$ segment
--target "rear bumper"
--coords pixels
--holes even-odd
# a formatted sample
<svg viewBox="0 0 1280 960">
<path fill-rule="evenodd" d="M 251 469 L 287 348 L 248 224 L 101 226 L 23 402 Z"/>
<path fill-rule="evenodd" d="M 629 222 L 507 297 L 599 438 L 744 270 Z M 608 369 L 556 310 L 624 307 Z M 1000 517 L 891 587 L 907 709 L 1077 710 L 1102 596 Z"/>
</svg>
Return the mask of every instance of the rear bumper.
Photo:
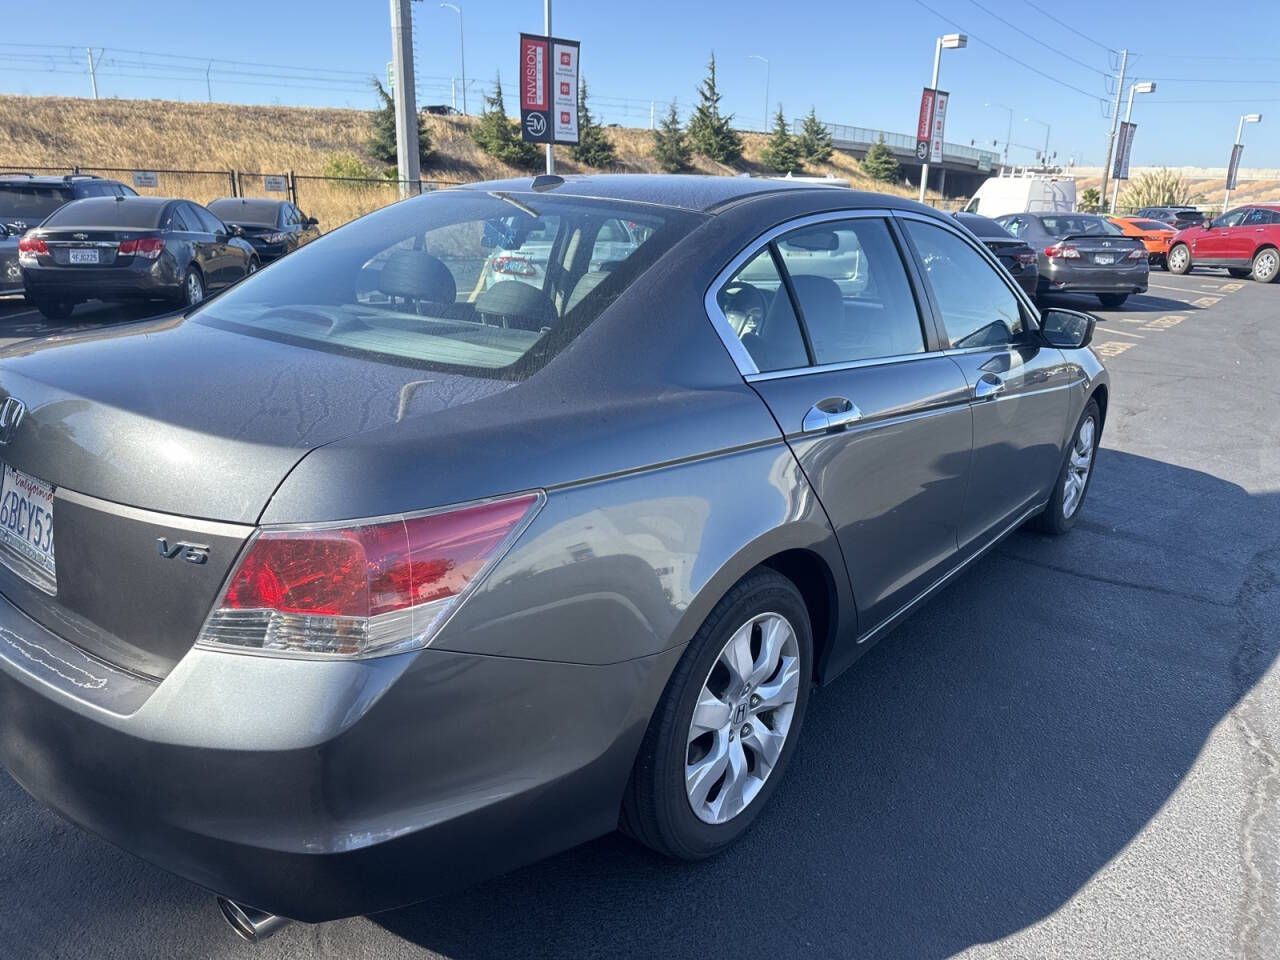
<svg viewBox="0 0 1280 960">
<path fill-rule="evenodd" d="M 193 650 L 162 683 L 144 681 L 89 658 L 0 600 L 0 761 L 26 790 L 77 824 L 209 890 L 282 916 L 313 922 L 386 909 L 452 890 L 614 830 L 625 784 L 648 719 L 681 649 L 605 667 L 428 651 L 354 663 L 306 662 Z"/>
<path fill-rule="evenodd" d="M 1056 260 L 1040 266 L 1039 292 L 1106 293 L 1142 293 L 1148 289 L 1149 269 L 1147 261 L 1143 258 L 1132 266 L 1100 267 L 1095 265 L 1087 266 L 1064 265 Z"/>
<path fill-rule="evenodd" d="M 162 257 L 154 261 L 143 261 L 120 267 L 30 266 L 21 268 L 26 291 L 34 297 L 82 301 L 92 299 L 135 299 L 176 298 L 182 296 L 182 277 L 168 257 Z"/>
</svg>

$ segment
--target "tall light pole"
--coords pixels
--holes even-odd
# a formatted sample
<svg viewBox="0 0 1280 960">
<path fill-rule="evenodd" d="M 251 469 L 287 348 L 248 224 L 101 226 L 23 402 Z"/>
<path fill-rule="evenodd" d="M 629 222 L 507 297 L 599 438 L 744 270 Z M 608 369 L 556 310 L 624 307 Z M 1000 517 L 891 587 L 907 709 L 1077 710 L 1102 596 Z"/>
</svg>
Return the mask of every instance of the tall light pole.
<svg viewBox="0 0 1280 960">
<path fill-rule="evenodd" d="M 412 22 L 409 0 L 390 0 L 390 8 L 393 48 L 393 66 L 395 82 L 393 90 L 396 125 L 398 172 L 402 197 L 409 195 L 412 184 L 420 183 L 420 163 L 413 55 Z"/>
<path fill-rule="evenodd" d="M 1042 163 L 1047 164 L 1048 153 L 1051 127 L 1049 123 L 1025 116 L 1024 122 L 1036 123 L 1045 127 L 1045 144 L 1044 149 L 1041 155 Z"/>
<path fill-rule="evenodd" d="M 1121 61 L 1116 88 L 1112 117 L 1112 122 L 1109 134 L 1107 151 L 1102 170 L 1101 184 L 1099 194 L 1100 200 L 1105 201 L 1107 185 L 1119 116 L 1120 99 L 1122 95 L 1127 64 L 1127 49 L 1121 51 Z"/>
<path fill-rule="evenodd" d="M 554 175 L 555 171 L 554 146 L 553 142 L 548 142 L 545 146 L 545 172 L 549 175 Z M 544 30 L 546 37 L 550 38 L 552 34 L 552 0 L 544 0 Z M 547 69 L 551 69 L 550 64 Z"/>
<path fill-rule="evenodd" d="M 769 60 L 761 55 L 751 54 L 748 59 L 759 60 L 765 64 L 766 68 L 766 75 L 764 105 L 764 124 L 762 128 L 762 132 L 768 132 L 769 126 L 769 97 L 770 75 L 771 69 Z"/>
<path fill-rule="evenodd" d="M 967 35 L 958 33 L 941 36 L 936 41 L 931 87 L 936 92 L 939 83 L 940 63 L 942 49 L 959 49 L 967 46 Z M 926 159 L 922 166 L 919 199 L 922 203 L 925 200 L 929 170 L 929 164 Z M 936 111 L 936 95 L 934 107 Z"/>
<path fill-rule="evenodd" d="M 1262 119 L 1262 114 L 1250 114 L 1242 115 L 1239 120 L 1237 135 L 1234 146 L 1242 148 L 1242 144 L 1243 128 L 1245 123 L 1259 123 Z M 1230 170 L 1228 170 L 1228 175 L 1227 186 L 1224 196 L 1223 213 L 1227 212 L 1231 192 L 1230 183 Z"/>
<path fill-rule="evenodd" d="M 1007 111 L 1008 119 L 1006 137 L 1004 144 L 1004 154 L 1003 158 L 1004 166 L 1008 167 L 1008 154 L 1009 142 L 1011 139 L 1011 133 L 1013 109 L 1003 104 L 988 102 L 983 107 L 1001 109 Z"/>
<path fill-rule="evenodd" d="M 468 114 L 467 104 L 465 64 L 465 51 L 462 9 L 454 3 L 442 2 L 439 7 L 452 9 L 457 13 L 459 20 L 459 41 L 463 110 L 464 115 Z"/>
<path fill-rule="evenodd" d="M 1135 82 L 1130 87 L 1125 119 L 1125 123 L 1129 124 L 1131 118 L 1135 93 L 1145 94 L 1154 92 L 1156 88 L 1156 82 Z M 1120 184 L 1120 178 L 1116 176 L 1115 180 L 1109 212 L 1113 215 L 1115 212 Z M 1132 132 L 1130 131 L 1125 143 L 1126 153 L 1131 144 Z"/>
</svg>

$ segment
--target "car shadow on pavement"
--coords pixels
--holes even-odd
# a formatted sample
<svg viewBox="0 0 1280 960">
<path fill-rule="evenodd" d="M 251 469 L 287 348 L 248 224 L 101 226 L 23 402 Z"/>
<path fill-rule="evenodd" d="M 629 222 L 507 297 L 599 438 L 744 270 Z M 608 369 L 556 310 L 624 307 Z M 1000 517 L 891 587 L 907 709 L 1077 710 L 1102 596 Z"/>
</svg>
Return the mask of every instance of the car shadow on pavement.
<svg viewBox="0 0 1280 960">
<path fill-rule="evenodd" d="M 717 859 L 697 864 L 669 862 L 616 834 L 444 899 L 369 918 L 404 939 L 459 960 L 501 957 L 758 957 L 813 956 L 940 957 L 1009 935 L 1052 914 L 1128 844 L 1179 787 L 1210 733 L 1276 659 L 1280 637 L 1263 627 L 1280 619 L 1280 495 L 1255 495 L 1206 473 L 1103 449 L 1084 517 L 1070 536 L 1055 540 L 1020 531 L 812 699 L 803 737 L 785 783 L 752 831 Z"/>
<path fill-rule="evenodd" d="M 1059 307 L 1083 311 L 1096 315 L 1105 322 L 1112 313 L 1160 313 L 1193 312 L 1199 311 L 1204 308 L 1182 300 L 1145 293 L 1131 296 L 1121 305 L 1116 307 L 1102 306 L 1096 297 L 1084 295 L 1052 294 L 1042 295 L 1037 301 L 1041 308 L 1048 307 Z M 1189 290 L 1188 293 L 1197 293 Z"/>
</svg>

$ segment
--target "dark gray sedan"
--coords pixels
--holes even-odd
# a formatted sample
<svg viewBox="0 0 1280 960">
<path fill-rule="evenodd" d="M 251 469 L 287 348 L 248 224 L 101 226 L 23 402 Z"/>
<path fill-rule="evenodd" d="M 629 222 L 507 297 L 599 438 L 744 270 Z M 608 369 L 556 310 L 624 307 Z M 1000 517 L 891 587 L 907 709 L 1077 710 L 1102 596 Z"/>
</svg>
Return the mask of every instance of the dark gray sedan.
<svg viewBox="0 0 1280 960">
<path fill-rule="evenodd" d="M 234 197 L 215 199 L 208 204 L 208 210 L 229 226 L 239 231 L 239 235 L 252 245 L 261 263 L 270 263 L 320 236 L 317 219 L 306 215 L 294 204 L 286 200 Z"/>
<path fill-rule="evenodd" d="M 1127 236 L 1107 218 L 1099 215 L 1068 213 L 1020 213 L 997 218 L 997 222 L 1013 235 L 1027 243 L 1039 253 L 1038 294 L 1055 293 L 1076 293 L 1095 294 L 1103 306 L 1120 307 L 1130 294 L 1144 292 L 1148 289 L 1149 269 L 1146 249 L 1140 238 Z"/>
<path fill-rule="evenodd" d="M 751 825 L 781 781 L 801 735 L 810 688 L 839 676 L 919 604 L 1023 523 L 1060 535 L 1080 518 L 1108 405 L 1109 376 L 1089 347 L 1093 318 L 1068 310 L 1038 311 L 985 247 L 951 219 L 905 199 L 738 178 L 606 176 L 476 184 L 398 203 L 331 233 L 199 308 L 137 324 L 17 346 L 0 357 L 0 761 L 25 788 L 73 821 L 215 892 L 239 933 L 260 938 L 290 918 L 313 922 L 405 904 L 540 858 L 618 828 L 669 856 L 695 860 L 719 852 Z M 518 258 L 534 234 L 551 248 L 541 282 L 481 279 L 497 248 Z M 634 241 L 623 256 L 596 256 L 622 228 Z"/>
</svg>

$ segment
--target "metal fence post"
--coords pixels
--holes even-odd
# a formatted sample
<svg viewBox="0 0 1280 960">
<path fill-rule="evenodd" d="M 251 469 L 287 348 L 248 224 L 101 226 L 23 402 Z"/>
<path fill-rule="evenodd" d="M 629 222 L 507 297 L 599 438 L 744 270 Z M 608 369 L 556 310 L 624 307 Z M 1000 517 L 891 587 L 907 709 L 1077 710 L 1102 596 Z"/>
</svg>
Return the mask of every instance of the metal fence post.
<svg viewBox="0 0 1280 960">
<path fill-rule="evenodd" d="M 291 198 L 291 202 L 296 206 L 298 205 L 298 198 L 297 183 L 295 171 L 289 169 L 289 194 Z"/>
<path fill-rule="evenodd" d="M 231 194 L 232 197 L 238 197 L 237 178 L 236 170 L 232 169 L 228 171 L 230 180 Z"/>
</svg>

